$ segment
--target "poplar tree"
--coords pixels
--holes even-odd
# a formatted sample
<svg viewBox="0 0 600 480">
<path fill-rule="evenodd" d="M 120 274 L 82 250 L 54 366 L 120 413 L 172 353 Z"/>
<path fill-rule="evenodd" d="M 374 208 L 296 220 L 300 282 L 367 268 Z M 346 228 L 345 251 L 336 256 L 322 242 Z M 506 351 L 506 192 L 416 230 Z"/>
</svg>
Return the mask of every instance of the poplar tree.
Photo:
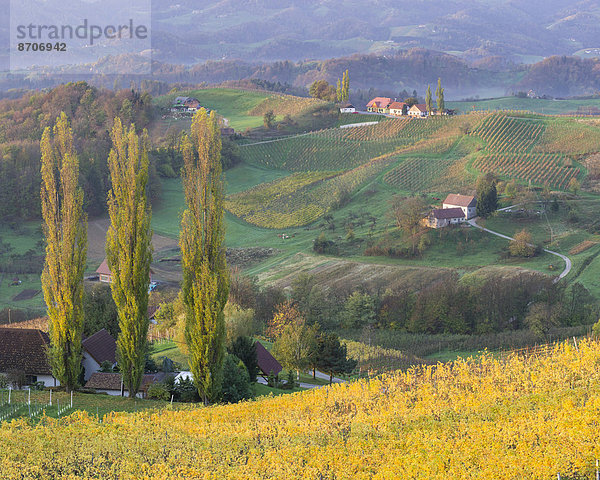
<svg viewBox="0 0 600 480">
<path fill-rule="evenodd" d="M 148 289 L 150 278 L 150 265 L 152 260 L 151 231 L 151 211 L 147 199 L 148 167 L 148 138 L 145 130 L 140 139 L 133 124 L 128 128 L 124 126 L 119 118 L 115 118 L 111 135 L 113 146 L 107 159 L 111 176 L 111 189 L 108 194 L 108 207 L 111 224 L 107 233 L 106 242 L 107 262 L 112 275 L 111 288 L 113 298 L 117 307 L 120 331 L 117 341 L 117 358 L 124 385 L 129 392 L 129 397 L 134 397 L 139 390 L 144 372 L 149 320 L 147 312 L 148 302 Z"/>
<path fill-rule="evenodd" d="M 432 110 L 433 110 L 432 99 L 431 89 L 429 85 L 428 85 L 426 93 L 425 103 L 426 101 L 426 107 L 428 114 L 431 114 Z"/>
<path fill-rule="evenodd" d="M 445 110 L 444 89 L 441 85 L 441 78 L 438 78 L 438 83 L 437 88 L 435 94 L 436 94 L 437 102 L 437 107 L 439 114 L 442 114 Z"/>
<path fill-rule="evenodd" d="M 337 79 L 336 90 L 336 100 L 339 102 L 341 102 L 343 98 L 343 93 L 341 83 L 339 78 Z"/>
<path fill-rule="evenodd" d="M 44 233 L 46 242 L 46 258 L 41 278 L 43 292 L 49 319 L 50 348 L 48 353 L 53 375 L 69 391 L 73 390 L 78 384 L 81 371 L 81 347 L 83 328 L 83 276 L 86 262 L 87 242 L 87 218 L 83 210 L 83 190 L 78 186 L 79 168 L 79 161 L 73 146 L 73 134 L 65 113 L 61 112 L 51 133 L 50 127 L 45 128 L 41 141 L 41 201 Z"/>
<path fill-rule="evenodd" d="M 225 326 L 223 310 L 229 294 L 229 281 L 225 255 L 223 207 L 224 193 L 220 156 L 221 148 L 220 133 L 214 111 L 208 116 L 204 109 L 200 109 L 193 118 L 190 135 L 184 137 L 182 145 L 184 164 L 182 178 L 186 207 L 182 217 L 180 239 L 183 274 L 182 291 L 185 308 L 185 337 L 189 353 L 189 362 L 196 387 L 205 404 L 218 398 L 221 389 L 224 352 Z"/>
<path fill-rule="evenodd" d="M 346 69 L 343 75 L 342 82 L 342 101 L 348 101 L 349 99 L 349 74 L 348 69 Z"/>
</svg>

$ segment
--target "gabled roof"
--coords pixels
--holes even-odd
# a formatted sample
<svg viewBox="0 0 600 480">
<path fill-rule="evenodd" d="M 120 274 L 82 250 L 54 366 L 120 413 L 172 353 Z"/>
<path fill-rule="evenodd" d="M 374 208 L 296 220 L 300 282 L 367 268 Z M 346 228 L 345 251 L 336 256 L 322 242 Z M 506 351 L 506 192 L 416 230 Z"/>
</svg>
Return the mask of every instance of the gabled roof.
<svg viewBox="0 0 600 480">
<path fill-rule="evenodd" d="M 403 109 L 403 107 L 407 104 L 403 102 L 396 102 L 398 101 L 391 103 L 389 106 L 390 109 Z"/>
<path fill-rule="evenodd" d="M 47 355 L 47 348 L 49 344 L 49 338 L 47 333 L 37 329 L 24 329 L 0 328 L 0 372 L 4 373 L 10 370 L 15 369 L 21 370 L 30 375 L 50 375 L 52 374 Z"/>
<path fill-rule="evenodd" d="M 455 205 L 461 207 L 476 207 L 476 200 L 473 196 L 469 196 L 458 194 L 449 194 L 444 201 L 443 204 Z"/>
<path fill-rule="evenodd" d="M 390 104 L 391 102 L 391 98 L 385 97 L 375 97 L 375 98 L 368 102 L 367 104 L 367 108 L 371 107 L 375 104 L 377 104 L 376 106 L 380 107 L 384 107 Z"/>
<path fill-rule="evenodd" d="M 437 209 L 432 210 L 431 214 L 433 218 L 440 219 L 448 219 L 461 218 L 465 218 L 465 215 L 462 209 L 458 207 L 455 208 Z"/>
<path fill-rule="evenodd" d="M 111 275 L 111 272 L 109 268 L 107 262 L 107 260 L 106 257 L 95 272 L 101 275 Z"/>
<path fill-rule="evenodd" d="M 416 104 L 411 107 L 411 110 L 415 108 L 422 112 L 427 112 L 427 106 L 424 104 Z"/>
<path fill-rule="evenodd" d="M 276 375 L 282 371 L 282 366 L 270 353 L 261 343 L 257 341 L 255 345 L 257 356 L 257 362 L 259 367 L 263 374 L 268 375 L 272 372 Z"/>
<path fill-rule="evenodd" d="M 174 103 L 177 104 L 182 104 L 186 102 L 190 97 L 184 96 L 179 96 L 175 98 Z"/>
<path fill-rule="evenodd" d="M 109 332 L 103 328 L 103 329 L 82 341 L 82 346 L 100 366 L 105 361 L 109 361 L 113 365 L 116 361 L 116 352 L 117 346 L 115 340 Z"/>
<path fill-rule="evenodd" d="M 340 105 L 340 108 L 355 108 L 352 104 L 348 103 L 345 103 Z"/>
</svg>

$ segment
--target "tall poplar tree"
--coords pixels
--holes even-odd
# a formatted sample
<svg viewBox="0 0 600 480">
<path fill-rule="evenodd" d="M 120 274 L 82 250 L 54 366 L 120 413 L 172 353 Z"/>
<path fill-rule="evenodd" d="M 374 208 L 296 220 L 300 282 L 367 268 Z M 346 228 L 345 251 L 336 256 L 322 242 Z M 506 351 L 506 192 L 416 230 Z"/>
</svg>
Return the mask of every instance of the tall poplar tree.
<svg viewBox="0 0 600 480">
<path fill-rule="evenodd" d="M 218 399 L 221 390 L 224 353 L 225 327 L 223 310 L 229 294 L 229 281 L 225 255 L 223 207 L 224 193 L 220 156 L 221 148 L 220 133 L 214 111 L 208 116 L 204 109 L 200 109 L 193 118 L 190 135 L 184 138 L 182 146 L 184 162 L 182 173 L 183 188 L 187 207 L 183 214 L 180 235 L 183 275 L 182 291 L 186 317 L 185 336 L 189 352 L 189 362 L 196 386 L 205 403 Z"/>
<path fill-rule="evenodd" d="M 73 145 L 73 134 L 65 113 L 61 112 L 53 129 L 53 136 L 49 126 L 44 130 L 41 141 L 41 201 L 44 233 L 46 241 L 46 257 L 41 279 L 49 320 L 50 345 L 49 358 L 53 374 L 69 392 L 77 386 L 81 370 L 81 347 L 83 328 L 83 276 L 86 262 L 87 244 L 87 218 L 83 210 L 83 190 L 78 186 L 79 168 L 79 161 Z"/>
<path fill-rule="evenodd" d="M 342 101 L 348 101 L 349 99 L 349 74 L 348 69 L 346 69 L 343 75 L 342 82 Z"/>
<path fill-rule="evenodd" d="M 436 94 L 437 104 L 438 113 L 441 114 L 445 111 L 444 89 L 441 85 L 441 78 L 438 78 L 438 83 L 437 88 L 435 94 Z"/>
<path fill-rule="evenodd" d="M 128 128 L 122 125 L 121 119 L 115 118 L 111 136 L 113 144 L 108 160 L 111 177 L 111 189 L 108 195 L 108 207 L 111 224 L 107 233 L 106 242 L 107 262 L 112 274 L 111 290 L 113 298 L 117 307 L 120 331 L 117 341 L 117 358 L 124 385 L 128 389 L 130 397 L 134 397 L 139 390 L 144 372 L 149 320 L 147 312 L 148 302 L 148 289 L 150 278 L 150 265 L 152 260 L 151 231 L 151 211 L 147 199 L 148 167 L 148 137 L 145 131 L 140 138 L 136 133 L 134 124 Z"/>
<path fill-rule="evenodd" d="M 425 103 L 426 101 L 426 108 L 429 115 L 433 110 L 432 98 L 431 89 L 429 85 L 428 86 L 426 92 Z"/>
<path fill-rule="evenodd" d="M 341 83 L 339 78 L 337 79 L 336 90 L 336 100 L 339 102 L 341 102 L 343 98 L 343 93 Z"/>
</svg>

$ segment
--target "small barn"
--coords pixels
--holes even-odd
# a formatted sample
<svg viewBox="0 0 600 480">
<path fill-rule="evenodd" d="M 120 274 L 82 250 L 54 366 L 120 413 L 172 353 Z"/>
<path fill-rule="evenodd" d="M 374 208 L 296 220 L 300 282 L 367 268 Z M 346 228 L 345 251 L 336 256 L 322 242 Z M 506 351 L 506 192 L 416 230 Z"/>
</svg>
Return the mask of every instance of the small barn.
<svg viewBox="0 0 600 480">
<path fill-rule="evenodd" d="M 349 103 L 345 103 L 345 104 L 340 105 L 339 109 L 340 111 L 340 113 L 356 113 L 356 109 L 353 105 Z"/>
<path fill-rule="evenodd" d="M 120 373 L 111 373 L 97 372 L 92 374 L 88 381 L 85 383 L 85 388 L 91 389 L 114 396 L 128 396 L 128 390 L 125 389 Z M 166 378 L 166 374 L 162 372 L 150 374 L 143 374 L 142 381 L 137 397 L 144 398 L 146 395 L 147 390 L 150 385 L 161 382 Z"/>
</svg>

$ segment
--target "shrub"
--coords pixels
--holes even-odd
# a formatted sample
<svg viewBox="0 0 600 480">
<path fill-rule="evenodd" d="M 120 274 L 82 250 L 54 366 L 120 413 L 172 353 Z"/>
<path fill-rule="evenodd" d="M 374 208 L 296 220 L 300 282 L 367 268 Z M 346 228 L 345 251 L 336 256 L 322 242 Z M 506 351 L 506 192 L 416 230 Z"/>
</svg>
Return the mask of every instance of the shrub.
<svg viewBox="0 0 600 480">
<path fill-rule="evenodd" d="M 170 400 L 171 396 L 166 386 L 161 383 L 156 383 L 158 384 L 153 384 L 148 387 L 147 394 L 147 398 L 150 399 L 162 400 L 166 401 Z"/>
<path fill-rule="evenodd" d="M 247 369 L 242 361 L 234 355 L 227 354 L 225 359 L 223 368 L 222 401 L 229 403 L 235 403 L 252 397 L 252 392 L 250 386 L 250 381 Z"/>
</svg>

